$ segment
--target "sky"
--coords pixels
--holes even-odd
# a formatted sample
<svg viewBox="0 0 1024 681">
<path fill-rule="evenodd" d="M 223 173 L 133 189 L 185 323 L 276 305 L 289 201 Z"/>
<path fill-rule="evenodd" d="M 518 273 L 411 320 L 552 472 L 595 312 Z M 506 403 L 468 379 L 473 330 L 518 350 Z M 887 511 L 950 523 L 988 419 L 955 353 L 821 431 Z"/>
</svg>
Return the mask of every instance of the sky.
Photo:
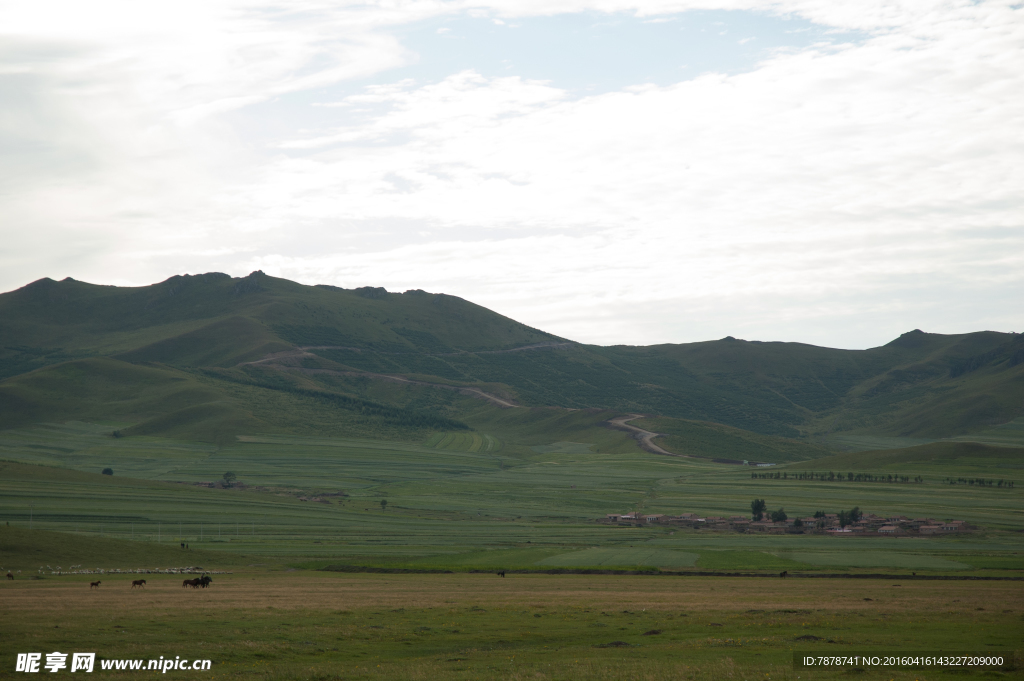
<svg viewBox="0 0 1024 681">
<path fill-rule="evenodd" d="M 999 1 L 665 0 L 322 1 L 189 0 L 167 3 L 0 0 L 0 292 L 45 277 L 140 287 L 177 274 L 222 271 L 238 277 L 255 270 L 305 283 L 429 290 L 457 295 L 545 331 L 586 343 L 645 345 L 733 337 L 854 348 L 875 347 L 915 327 L 931 332 L 1024 331 L 1024 3 Z"/>
</svg>

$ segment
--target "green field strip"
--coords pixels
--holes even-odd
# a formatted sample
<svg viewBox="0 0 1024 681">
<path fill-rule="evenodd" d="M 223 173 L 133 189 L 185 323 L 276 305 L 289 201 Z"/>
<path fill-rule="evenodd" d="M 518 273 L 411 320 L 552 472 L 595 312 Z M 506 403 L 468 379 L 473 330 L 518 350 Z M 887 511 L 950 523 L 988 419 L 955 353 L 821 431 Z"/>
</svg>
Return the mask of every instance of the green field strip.
<svg viewBox="0 0 1024 681">
<path fill-rule="evenodd" d="M 900 437 L 894 437 L 863 435 L 845 435 L 840 434 L 827 436 L 826 440 L 829 444 L 838 449 L 856 452 L 862 451 L 883 450 L 911 447 L 938 441 L 937 439 Z"/>
<path fill-rule="evenodd" d="M 443 441 L 441 448 L 447 451 L 462 451 L 465 449 L 462 445 L 465 436 L 461 433 L 451 433 L 451 438 Z"/>
<path fill-rule="evenodd" d="M 774 555 L 770 553 L 758 551 L 726 550 L 700 551 L 700 557 L 696 563 L 697 567 L 708 570 L 763 570 L 778 571 L 799 569 L 808 565 L 788 558 Z"/>
<path fill-rule="evenodd" d="M 831 552 L 792 552 L 780 553 L 779 557 L 810 565 L 821 566 L 848 567 L 897 568 L 929 570 L 963 570 L 972 568 L 968 564 L 923 554 L 914 554 L 880 550 L 852 550 Z"/>
<path fill-rule="evenodd" d="M 352 448 L 430 453 L 435 448 L 426 445 L 408 442 L 350 438 L 337 438 L 285 436 L 239 435 L 238 439 L 239 443 L 248 445 L 253 444 L 280 445 L 291 447 L 327 447 Z"/>
<path fill-rule="evenodd" d="M 700 557 L 696 553 L 644 547 L 636 548 L 593 548 L 550 556 L 534 563 L 539 566 L 578 567 L 631 567 L 635 566 L 675 568 L 692 567 Z"/>
<path fill-rule="evenodd" d="M 469 448 L 469 452 L 479 452 L 481 447 L 483 443 L 483 438 L 479 434 L 475 433 L 471 433 L 472 442 Z"/>
<path fill-rule="evenodd" d="M 431 448 L 435 447 L 440 440 L 446 435 L 442 432 L 432 433 L 424 442 L 423 445 L 425 447 Z"/>
</svg>

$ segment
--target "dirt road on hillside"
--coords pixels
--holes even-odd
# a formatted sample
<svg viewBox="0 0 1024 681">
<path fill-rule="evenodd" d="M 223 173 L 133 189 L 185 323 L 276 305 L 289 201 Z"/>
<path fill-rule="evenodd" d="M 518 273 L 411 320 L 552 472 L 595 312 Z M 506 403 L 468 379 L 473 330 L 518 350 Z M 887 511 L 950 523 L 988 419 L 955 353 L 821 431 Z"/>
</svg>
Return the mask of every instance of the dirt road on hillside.
<svg viewBox="0 0 1024 681">
<path fill-rule="evenodd" d="M 628 422 L 639 418 L 643 418 L 643 415 L 635 414 L 612 419 L 607 422 L 611 427 L 633 433 L 634 437 L 642 448 L 648 452 L 675 457 L 688 458 L 693 458 L 686 455 L 673 453 L 666 450 L 653 443 L 653 439 L 661 435 L 629 424 Z"/>
<path fill-rule="evenodd" d="M 401 376 L 359 371 L 339 371 L 324 369 L 310 369 L 301 366 L 301 359 L 317 357 L 311 350 L 324 350 L 329 349 L 378 352 L 359 348 L 342 346 L 298 346 L 293 349 L 269 354 L 262 359 L 243 363 L 243 365 L 265 365 L 281 370 L 297 371 L 301 373 L 346 376 L 360 376 L 400 383 L 454 390 L 461 394 L 486 400 L 503 408 L 511 408 L 520 406 L 511 401 L 476 388 L 409 379 Z M 430 356 L 448 356 L 462 354 L 496 354 L 553 349 L 574 345 L 570 342 L 549 341 L 510 349 L 489 351 L 449 353 L 438 353 Z M 380 353 L 384 354 L 406 354 L 404 353 Z"/>
<path fill-rule="evenodd" d="M 390 352 L 368 349 L 346 346 L 297 346 L 293 349 L 270 354 L 259 360 L 243 363 L 247 364 L 255 364 L 272 363 L 287 359 L 298 359 L 316 356 L 310 350 L 347 350 L 360 353 L 367 352 L 373 352 L 378 354 L 391 355 L 421 354 L 425 356 L 437 357 L 454 356 L 472 354 L 478 355 L 514 353 L 528 351 L 548 350 L 572 346 L 575 343 L 550 341 L 501 350 L 468 351 L 464 350 L 450 353 L 416 353 Z"/>
<path fill-rule="evenodd" d="M 400 383 L 453 390 L 465 395 L 487 400 L 504 408 L 510 408 L 520 406 L 510 401 L 476 388 L 415 380 L 393 375 L 378 374 L 369 372 L 347 371 L 338 371 L 323 369 L 311 369 L 292 367 L 287 368 L 311 375 L 319 374 L 341 376 L 359 376 Z"/>
</svg>

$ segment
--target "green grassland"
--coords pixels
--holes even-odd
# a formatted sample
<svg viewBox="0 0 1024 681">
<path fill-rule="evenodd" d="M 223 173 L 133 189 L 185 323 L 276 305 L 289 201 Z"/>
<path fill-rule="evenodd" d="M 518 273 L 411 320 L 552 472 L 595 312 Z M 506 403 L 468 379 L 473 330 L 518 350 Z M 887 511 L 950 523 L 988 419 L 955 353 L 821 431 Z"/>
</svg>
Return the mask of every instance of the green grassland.
<svg viewBox="0 0 1024 681">
<path fill-rule="evenodd" d="M 174 544 L 184 541 L 207 550 L 337 564 L 439 569 L 585 567 L 654 567 L 666 569 L 755 570 L 913 569 L 992 574 L 1021 574 L 1022 489 L 945 485 L 944 477 L 1007 463 L 1005 459 L 910 457 L 891 462 L 892 453 L 874 452 L 865 469 L 925 475 L 925 483 L 864 483 L 795 479 L 789 475 L 825 462 L 840 464 L 852 454 L 766 469 L 787 475 L 786 479 L 753 479 L 749 467 L 643 453 L 626 433 L 602 427 L 608 412 L 529 409 L 500 410 L 476 402 L 478 413 L 465 412 L 476 430 L 429 434 L 420 443 L 274 434 L 245 436 L 230 446 L 220 447 L 146 436 L 111 437 L 107 426 L 71 423 L 0 433 L 0 457 L 32 463 L 0 463 L 0 520 L 20 529 L 33 528 Z M 665 514 L 746 515 L 752 498 L 763 498 L 793 516 L 857 507 L 873 513 L 965 519 L 984 528 L 978 535 L 907 540 L 722 534 L 674 527 L 622 528 L 595 523 L 607 513 L 636 509 Z M 241 484 L 231 489 L 209 487 L 225 471 L 235 471 Z M 1016 455 L 1020 450 L 962 443 L 939 443 L 942 447 L 987 449 Z M 1006 479 L 1021 478 L 1019 468 L 1000 472 Z M 114 477 L 95 473 L 110 465 Z M 976 565 L 971 556 L 995 560 Z"/>
<path fill-rule="evenodd" d="M 809 442 L 794 439 L 768 436 L 715 423 L 663 418 L 634 419 L 631 424 L 650 431 L 665 434 L 656 443 L 669 451 L 696 457 L 777 463 L 817 459 L 831 455 L 833 451 Z"/>
<path fill-rule="evenodd" d="M 913 438 L 863 434 L 859 435 L 849 434 L 836 434 L 824 438 L 824 442 L 833 449 L 853 452 L 884 449 L 902 449 L 939 441 L 934 438 Z M 1024 418 L 1018 418 L 1011 421 L 988 428 L 984 428 L 973 433 L 948 437 L 941 440 L 948 442 L 969 442 L 1006 447 L 1024 447 Z"/>
<path fill-rule="evenodd" d="M 888 449 L 839 454 L 810 461 L 799 462 L 787 467 L 787 471 L 813 470 L 817 471 L 893 473 L 910 470 L 933 478 L 958 477 L 980 477 L 1019 480 L 1024 472 L 1024 448 L 989 445 L 971 442 L 941 441 L 899 449 Z"/>
</svg>

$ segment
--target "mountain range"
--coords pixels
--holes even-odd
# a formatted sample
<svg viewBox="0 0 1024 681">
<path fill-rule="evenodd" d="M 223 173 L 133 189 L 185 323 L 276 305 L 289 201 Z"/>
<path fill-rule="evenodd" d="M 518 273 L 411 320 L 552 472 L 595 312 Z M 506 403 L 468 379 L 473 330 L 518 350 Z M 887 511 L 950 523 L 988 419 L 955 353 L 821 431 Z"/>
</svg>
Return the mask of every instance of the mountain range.
<svg viewBox="0 0 1024 681">
<path fill-rule="evenodd" d="M 758 441 L 767 437 L 822 446 L 838 434 L 935 439 L 971 434 L 1024 416 L 1024 336 L 987 331 L 944 336 L 913 329 L 881 347 L 862 350 L 833 349 L 798 343 L 748 341 L 730 337 L 706 342 L 644 346 L 599 346 L 580 343 L 529 327 L 459 297 L 414 290 L 397 293 L 373 287 L 308 286 L 256 272 L 237 279 L 221 273 L 176 276 L 152 286 L 118 287 L 44 278 L 0 296 L 0 429 L 71 420 L 109 422 L 122 434 L 157 435 L 223 443 L 253 432 L 343 433 L 390 438 L 422 437 L 427 431 L 473 429 L 471 413 L 515 407 L 629 413 L 654 417 L 669 430 L 696 426 Z"/>
</svg>

